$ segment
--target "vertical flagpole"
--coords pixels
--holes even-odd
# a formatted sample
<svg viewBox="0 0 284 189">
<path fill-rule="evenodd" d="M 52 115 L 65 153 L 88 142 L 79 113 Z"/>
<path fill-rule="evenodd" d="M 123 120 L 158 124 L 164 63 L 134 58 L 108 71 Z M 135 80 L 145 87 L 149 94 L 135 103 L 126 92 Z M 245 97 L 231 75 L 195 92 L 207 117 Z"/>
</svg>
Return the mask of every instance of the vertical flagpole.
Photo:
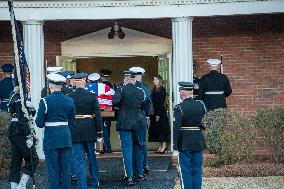
<svg viewBox="0 0 284 189">
<path fill-rule="evenodd" d="M 14 11 L 13 6 L 13 0 L 8 0 L 8 3 L 10 3 L 10 14 L 12 30 L 12 34 L 14 45 L 15 64 L 17 77 L 19 86 L 20 99 L 21 103 L 21 108 L 24 114 L 24 118 L 25 116 L 28 120 L 28 123 L 31 130 L 31 132 L 35 139 L 36 139 L 36 137 L 33 126 L 32 120 L 25 105 L 25 101 L 23 87 L 22 83 L 21 70 L 19 56 L 18 45 L 18 41 L 16 36 L 15 19 Z M 33 158 L 31 148 L 29 149 L 30 151 L 31 165 L 32 171 L 31 175 L 33 182 L 33 189 L 35 189 L 35 179 L 33 173 Z"/>
<path fill-rule="evenodd" d="M 223 59 L 222 61 L 223 57 L 223 50 L 221 48 L 221 60 L 220 69 L 220 73 L 223 74 Z"/>
<path fill-rule="evenodd" d="M 47 79 L 46 81 L 46 86 L 45 84 L 46 88 L 46 96 L 48 96 L 50 92 L 48 83 L 49 83 Z M 46 74 L 45 74 L 47 77 L 47 73 L 48 63 L 46 58 Z"/>
<path fill-rule="evenodd" d="M 30 120 L 28 112 L 26 106 L 25 107 L 24 97 L 22 85 L 21 70 L 19 58 L 18 45 L 18 43 L 16 37 L 15 20 L 14 22 L 15 15 L 14 17 L 13 1 L 11 0 L 9 0 L 10 4 L 11 4 L 10 9 L 11 7 L 10 16 L 11 18 L 12 34 L 14 45 L 14 46 L 15 64 L 17 77 L 19 85 L 20 100 L 21 100 L 22 110 L 24 114 L 24 117 L 28 118 L 28 120 Z"/>
</svg>

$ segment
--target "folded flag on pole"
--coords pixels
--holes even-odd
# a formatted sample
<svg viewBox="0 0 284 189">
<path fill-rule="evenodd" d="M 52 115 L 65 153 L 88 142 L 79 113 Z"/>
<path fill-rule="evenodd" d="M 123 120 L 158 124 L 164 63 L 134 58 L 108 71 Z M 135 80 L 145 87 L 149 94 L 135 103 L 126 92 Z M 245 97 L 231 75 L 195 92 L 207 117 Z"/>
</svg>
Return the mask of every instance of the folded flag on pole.
<svg viewBox="0 0 284 189">
<path fill-rule="evenodd" d="M 12 0 L 8 0 L 8 4 L 10 13 L 12 30 L 14 45 L 14 64 L 15 70 L 14 68 L 15 81 L 17 81 L 21 91 L 22 89 L 22 94 L 24 98 L 24 104 L 30 97 L 30 74 L 29 70 L 24 51 L 23 43 L 21 38 L 21 34 L 14 13 L 13 2 Z"/>
</svg>

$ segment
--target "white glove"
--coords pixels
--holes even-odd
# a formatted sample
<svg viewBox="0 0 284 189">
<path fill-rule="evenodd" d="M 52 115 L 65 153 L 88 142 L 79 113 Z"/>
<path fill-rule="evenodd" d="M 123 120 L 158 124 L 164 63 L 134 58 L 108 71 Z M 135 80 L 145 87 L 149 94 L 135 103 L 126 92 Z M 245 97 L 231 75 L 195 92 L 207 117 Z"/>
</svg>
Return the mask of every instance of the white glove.
<svg viewBox="0 0 284 189">
<path fill-rule="evenodd" d="M 32 101 L 26 101 L 26 105 L 28 108 L 32 108 L 33 106 L 31 102 Z"/>
<path fill-rule="evenodd" d="M 98 143 L 99 142 L 102 142 L 103 140 L 103 138 L 97 138 Z"/>
<path fill-rule="evenodd" d="M 33 137 L 31 137 L 27 139 L 26 142 L 27 147 L 30 148 L 33 146 Z"/>
<path fill-rule="evenodd" d="M 173 151 L 173 156 L 177 157 L 179 154 L 180 153 L 176 150 Z"/>
</svg>

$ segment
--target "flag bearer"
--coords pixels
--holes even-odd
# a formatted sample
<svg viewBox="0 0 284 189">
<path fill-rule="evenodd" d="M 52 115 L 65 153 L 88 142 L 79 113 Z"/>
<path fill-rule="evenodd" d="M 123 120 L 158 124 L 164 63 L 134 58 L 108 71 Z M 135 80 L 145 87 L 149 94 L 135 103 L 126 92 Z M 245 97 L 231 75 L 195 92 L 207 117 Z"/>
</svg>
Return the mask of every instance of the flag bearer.
<svg viewBox="0 0 284 189">
<path fill-rule="evenodd" d="M 25 117 L 23 112 L 20 98 L 18 82 L 15 82 L 15 87 L 13 92 L 9 101 L 8 108 L 10 114 L 12 118 L 11 123 L 8 130 L 8 134 L 11 145 L 11 163 L 10 167 L 9 180 L 11 184 L 11 189 L 26 189 L 26 185 L 30 177 L 34 174 L 37 169 L 39 159 L 34 145 L 34 139 L 31 134 L 31 130 L 29 126 L 29 120 Z M 31 102 L 27 101 L 26 104 L 33 117 L 35 115 L 35 111 L 31 104 Z M 22 168 L 23 159 L 25 163 Z M 21 172 L 23 173 L 21 177 Z"/>
</svg>

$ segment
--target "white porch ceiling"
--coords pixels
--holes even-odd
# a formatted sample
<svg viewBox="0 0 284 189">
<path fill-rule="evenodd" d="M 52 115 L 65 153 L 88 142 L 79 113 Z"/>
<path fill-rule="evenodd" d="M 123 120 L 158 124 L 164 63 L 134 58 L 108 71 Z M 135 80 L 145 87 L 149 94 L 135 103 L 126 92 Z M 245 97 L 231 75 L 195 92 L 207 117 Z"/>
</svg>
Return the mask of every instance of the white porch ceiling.
<svg viewBox="0 0 284 189">
<path fill-rule="evenodd" d="M 68 40 L 61 43 L 62 56 L 81 57 L 116 57 L 139 56 L 154 56 L 167 54 L 171 52 L 171 39 L 164 38 L 149 34 L 130 29 L 129 28 L 121 27 L 122 31 L 126 34 L 124 39 L 108 39 L 108 32 L 110 31 L 110 27 L 105 29 L 85 35 Z"/>
</svg>

